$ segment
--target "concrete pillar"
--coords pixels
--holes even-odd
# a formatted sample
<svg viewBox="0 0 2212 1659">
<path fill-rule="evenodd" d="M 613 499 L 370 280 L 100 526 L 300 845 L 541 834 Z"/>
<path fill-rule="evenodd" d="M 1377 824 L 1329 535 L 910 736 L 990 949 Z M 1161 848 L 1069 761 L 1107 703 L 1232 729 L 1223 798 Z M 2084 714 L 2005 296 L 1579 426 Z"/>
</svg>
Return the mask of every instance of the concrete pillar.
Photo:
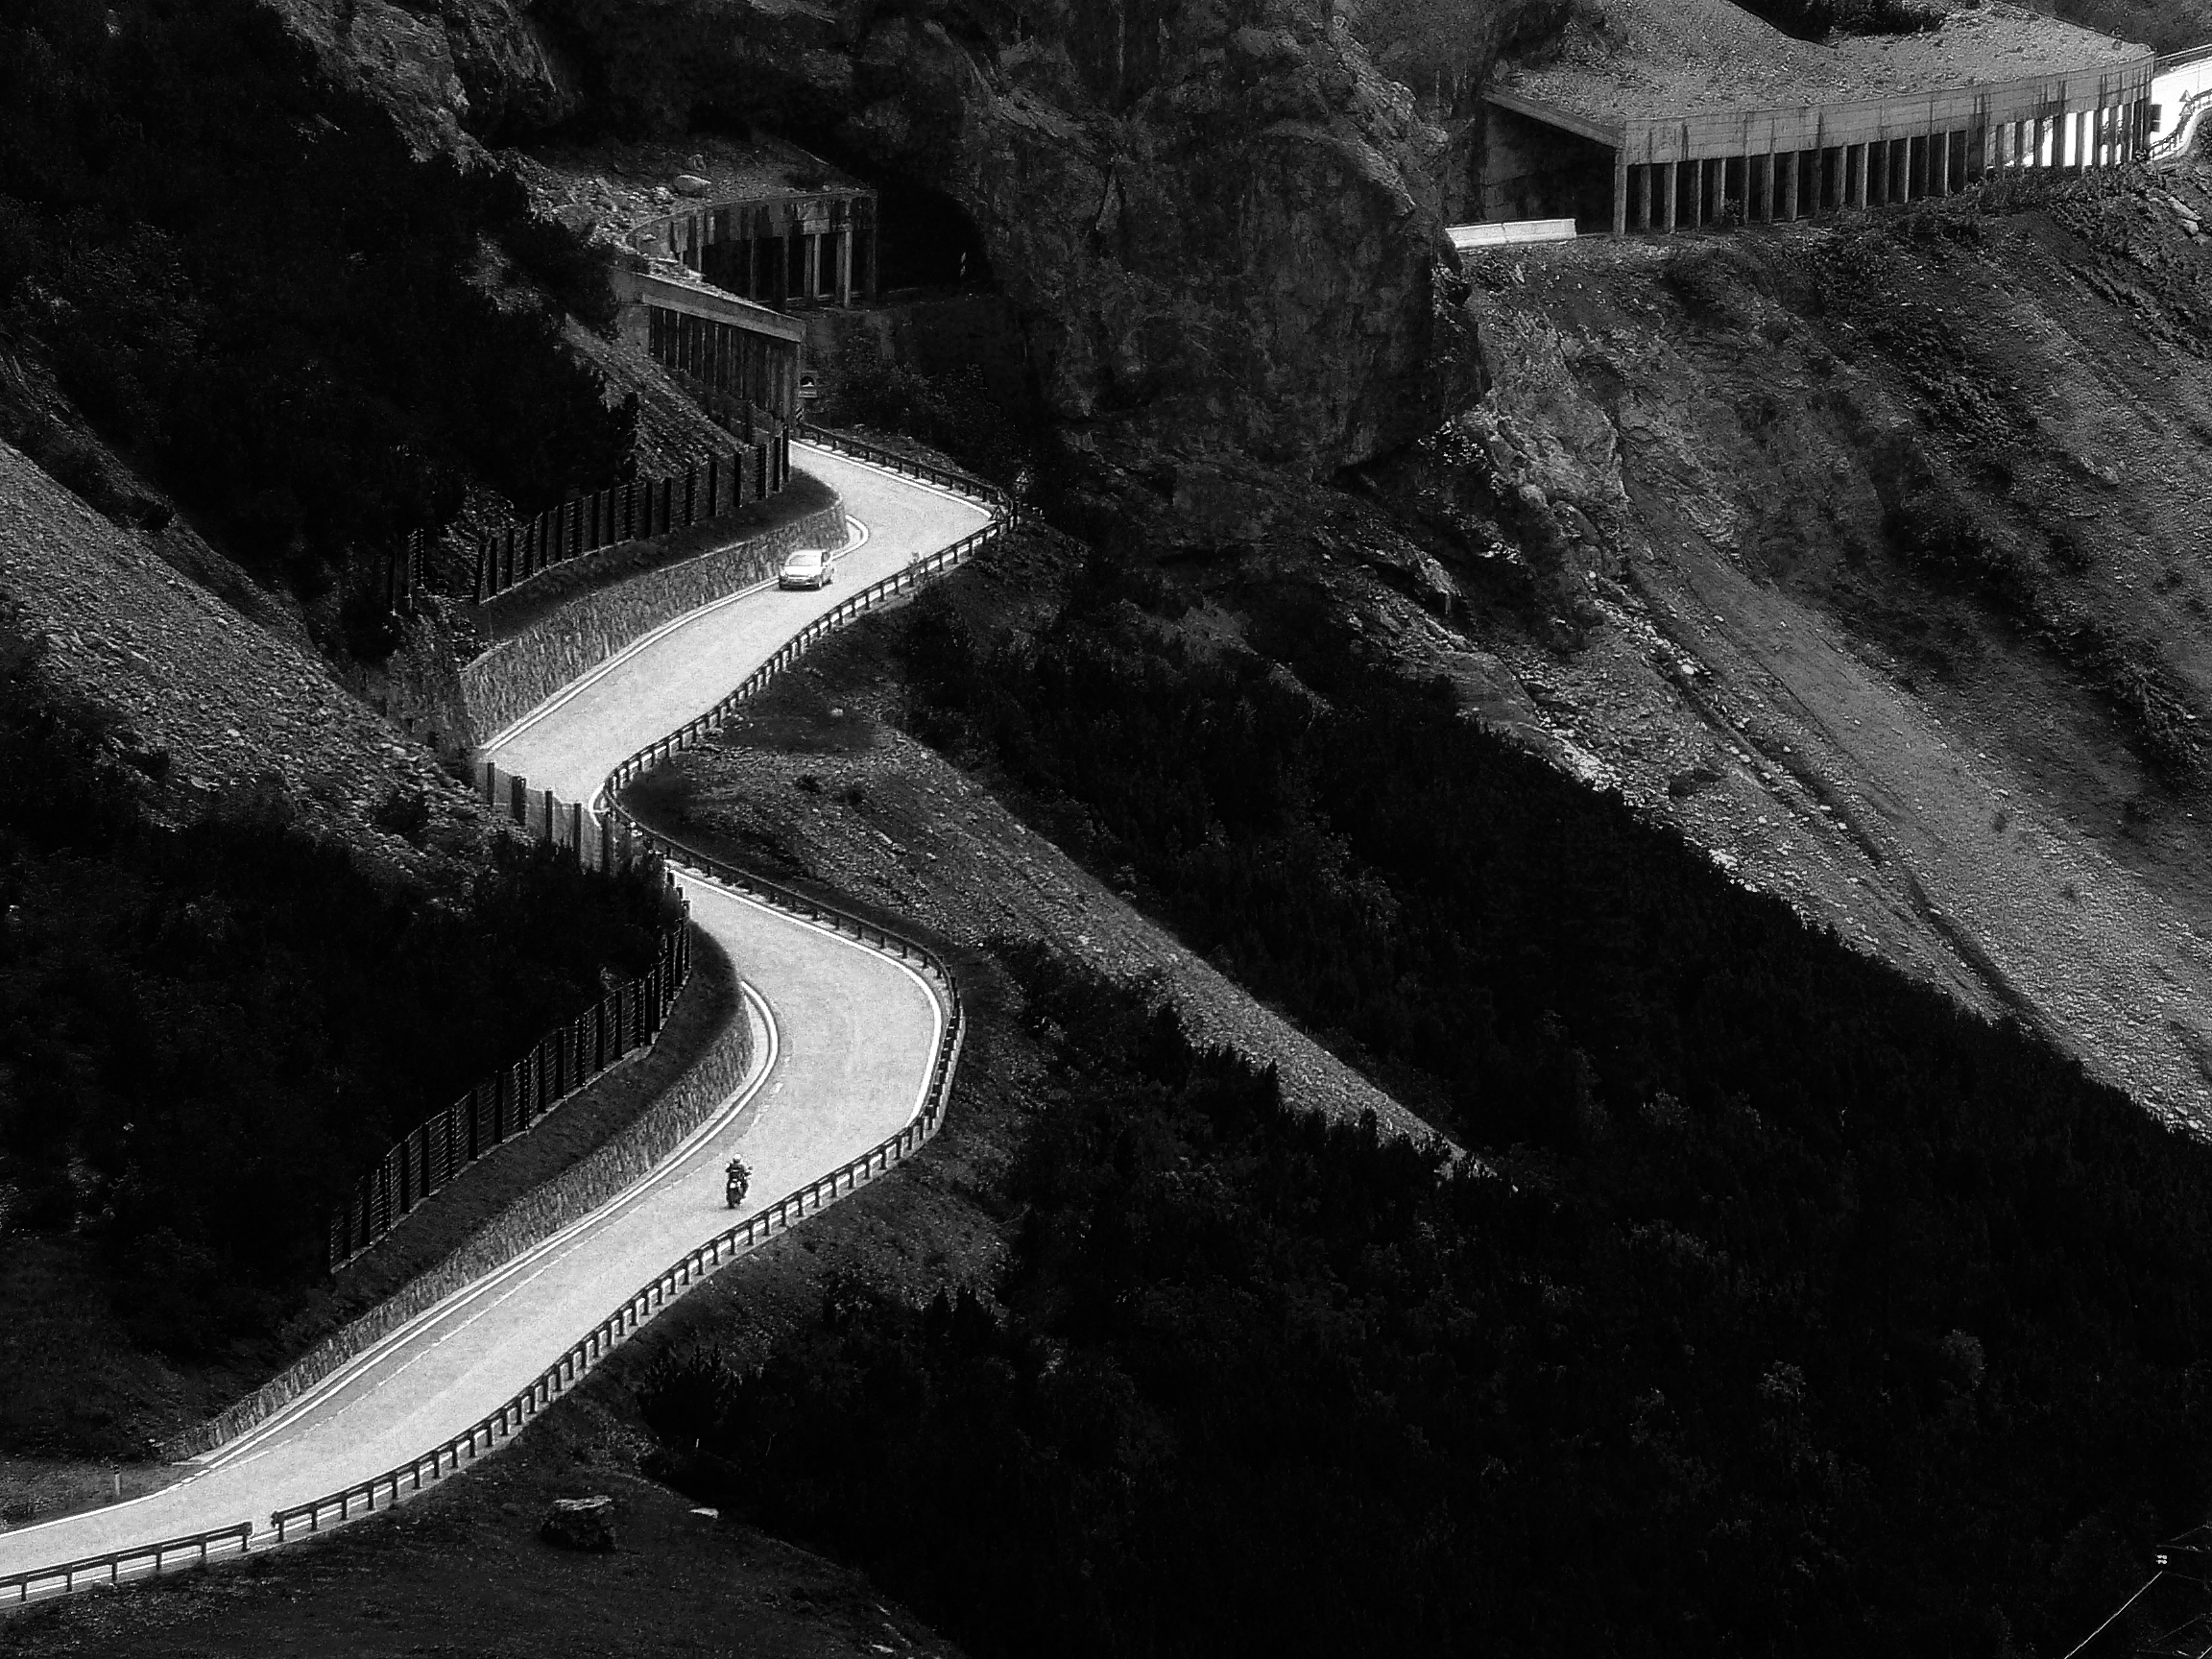
<svg viewBox="0 0 2212 1659">
<path fill-rule="evenodd" d="M 1615 151 L 1612 225 L 1613 233 L 1617 236 L 1624 235 L 1628 228 L 1628 165 L 1625 149 Z"/>
<path fill-rule="evenodd" d="M 849 218 L 836 237 L 836 284 L 840 306 L 850 308 L 854 301 L 854 229 Z"/>
<path fill-rule="evenodd" d="M 1863 208 L 1868 204 L 1867 187 L 1870 144 L 1847 147 L 1853 162 L 1853 176 L 1850 189 L 1846 197 L 1845 205 L 1857 205 Z"/>
<path fill-rule="evenodd" d="M 1772 223 L 1775 217 L 1775 185 L 1776 156 L 1770 149 L 1764 156 L 1755 158 L 1759 169 L 1757 192 L 1757 217 L 1760 223 Z"/>
<path fill-rule="evenodd" d="M 1647 163 L 1639 169 L 1641 176 L 1641 211 L 1639 219 L 1639 228 L 1648 231 L 1654 228 L 1654 191 L 1655 178 L 1659 169 L 1655 164 Z"/>
<path fill-rule="evenodd" d="M 1672 232 L 1676 227 L 1678 187 L 1677 163 L 1669 161 L 1657 165 L 1661 180 L 1662 218 L 1660 228 L 1663 232 Z"/>
<path fill-rule="evenodd" d="M 1718 226 L 1723 222 L 1727 161 L 1725 157 L 1711 157 L 1704 163 L 1707 197 L 1706 224 Z"/>
<path fill-rule="evenodd" d="M 1975 176 L 1978 180 L 1985 180 L 1997 168 L 1997 129 L 1995 124 L 1984 119 L 1980 132 L 1978 151 L 1978 165 Z"/>
<path fill-rule="evenodd" d="M 1894 203 L 1909 203 L 1912 198 L 1913 139 L 1908 137 L 1894 142 L 1895 153 L 1894 189 L 1891 198 Z"/>
<path fill-rule="evenodd" d="M 1798 192 L 1801 153 L 1791 151 L 1782 157 L 1784 164 L 1782 179 L 1782 216 L 1786 222 L 1794 222 L 1798 217 Z"/>
</svg>

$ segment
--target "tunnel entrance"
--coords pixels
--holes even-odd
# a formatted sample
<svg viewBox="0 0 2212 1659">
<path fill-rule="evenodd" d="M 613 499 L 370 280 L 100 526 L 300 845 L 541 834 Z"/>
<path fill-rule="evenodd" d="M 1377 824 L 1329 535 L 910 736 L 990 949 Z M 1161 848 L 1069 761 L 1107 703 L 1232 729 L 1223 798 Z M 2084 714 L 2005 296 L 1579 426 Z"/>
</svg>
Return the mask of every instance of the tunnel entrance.
<svg viewBox="0 0 2212 1659">
<path fill-rule="evenodd" d="M 878 259 L 872 292 L 881 295 L 897 291 L 991 291 L 997 285 L 984 237 L 964 207 L 950 194 L 897 168 L 853 155 L 832 131 L 800 123 L 786 130 L 787 137 L 875 192 Z"/>
<path fill-rule="evenodd" d="M 880 287 L 884 291 L 990 288 L 996 284 L 983 236 L 963 209 L 950 196 L 934 188 L 894 179 L 875 180 L 878 195 L 879 244 L 881 251 Z"/>
<path fill-rule="evenodd" d="M 1477 162 L 1477 197 L 1484 222 L 1573 218 L 1579 233 L 1610 228 L 1614 167 L 1613 149 L 1591 139 L 1492 104 L 1485 106 L 1482 147 Z"/>
</svg>

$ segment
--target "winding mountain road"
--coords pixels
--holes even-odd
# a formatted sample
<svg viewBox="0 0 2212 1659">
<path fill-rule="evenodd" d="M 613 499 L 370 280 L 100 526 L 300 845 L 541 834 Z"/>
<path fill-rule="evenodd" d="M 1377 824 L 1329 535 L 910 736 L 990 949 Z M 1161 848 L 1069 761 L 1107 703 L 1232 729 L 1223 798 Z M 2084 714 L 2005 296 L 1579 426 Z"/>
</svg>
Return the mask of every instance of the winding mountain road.
<svg viewBox="0 0 2212 1659">
<path fill-rule="evenodd" d="M 132 1502 L 0 1534 L 0 1576 L 252 1521 L 257 1547 L 274 1512 L 372 1478 L 426 1451 L 499 1407 L 638 1286 L 741 1217 L 723 1207 L 721 1167 L 740 1148 L 752 1170 L 755 1204 L 772 1203 L 897 1133 L 920 1112 L 948 1010 L 924 974 L 838 934 L 709 882 L 683 876 L 694 921 L 725 948 L 744 982 L 757 1043 L 752 1072 L 670 1158 L 626 1192 L 404 1325 L 260 1425 L 206 1455 L 186 1479 Z M 486 747 L 486 757 L 569 800 L 589 801 L 617 763 L 706 709 L 839 598 L 983 527 L 992 516 L 974 501 L 813 445 L 794 445 L 794 461 L 840 492 L 855 530 L 829 589 L 784 592 L 765 585 L 709 605 L 654 633 L 558 693 Z"/>
</svg>

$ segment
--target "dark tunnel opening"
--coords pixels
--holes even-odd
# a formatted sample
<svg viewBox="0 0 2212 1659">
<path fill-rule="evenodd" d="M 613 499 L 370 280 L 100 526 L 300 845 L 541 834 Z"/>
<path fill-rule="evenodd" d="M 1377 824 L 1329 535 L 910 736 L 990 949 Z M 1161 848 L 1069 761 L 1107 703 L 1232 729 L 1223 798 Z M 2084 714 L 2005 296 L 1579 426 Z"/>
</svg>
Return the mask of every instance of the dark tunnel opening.
<svg viewBox="0 0 2212 1659">
<path fill-rule="evenodd" d="M 995 279 L 982 234 L 956 201 L 948 194 L 926 185 L 861 173 L 878 193 L 879 286 L 885 292 L 902 289 L 992 286 Z"/>
<path fill-rule="evenodd" d="M 789 123 L 782 134 L 878 192 L 876 289 L 878 294 L 910 289 L 988 288 L 997 285 L 984 237 L 964 207 L 949 193 L 914 179 L 900 170 L 854 154 L 829 128 L 805 121 Z"/>
</svg>

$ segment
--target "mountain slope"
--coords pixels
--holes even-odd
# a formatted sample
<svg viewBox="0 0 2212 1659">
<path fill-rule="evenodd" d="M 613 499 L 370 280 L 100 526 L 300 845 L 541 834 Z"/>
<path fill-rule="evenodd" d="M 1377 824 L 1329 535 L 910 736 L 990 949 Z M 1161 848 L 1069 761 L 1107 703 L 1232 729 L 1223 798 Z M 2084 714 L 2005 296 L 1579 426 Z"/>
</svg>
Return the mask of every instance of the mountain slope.
<svg viewBox="0 0 2212 1659">
<path fill-rule="evenodd" d="M 2212 403 L 2198 369 L 2212 345 L 2212 267 L 2187 228 L 2207 204 L 2200 183 L 2131 180 L 2011 190 L 1860 224 L 1667 242 L 1590 243 L 1478 262 L 1476 299 L 1496 390 L 1482 410 L 1370 476 L 1404 522 L 1481 604 L 1503 562 L 1525 570 L 1504 588 L 1538 626 L 1478 624 L 1533 698 L 1535 724 L 1592 758 L 1591 773 L 1704 843 L 1724 865 L 1980 1007 L 2029 1019 L 2157 1110 L 2200 1115 L 2212 1102 L 2212 920 L 2205 720 L 2212 715 L 2212 580 L 2204 575 L 2201 503 L 2212 491 Z"/>
</svg>

